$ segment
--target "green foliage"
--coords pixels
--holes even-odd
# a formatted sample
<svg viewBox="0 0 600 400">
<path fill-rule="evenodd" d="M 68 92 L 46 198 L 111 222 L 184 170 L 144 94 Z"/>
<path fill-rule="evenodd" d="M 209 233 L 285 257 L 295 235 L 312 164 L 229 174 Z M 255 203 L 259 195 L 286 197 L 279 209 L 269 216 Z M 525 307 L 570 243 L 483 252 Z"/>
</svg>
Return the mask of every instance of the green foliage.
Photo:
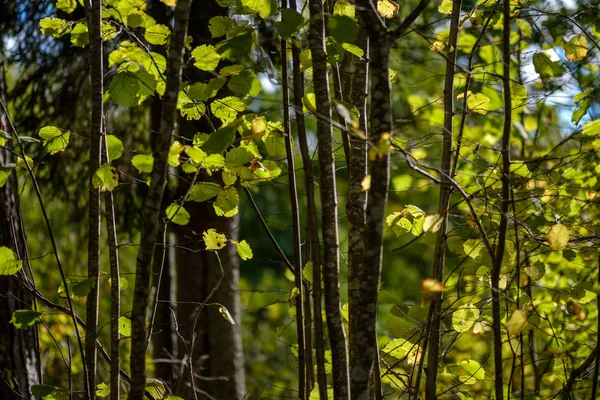
<svg viewBox="0 0 600 400">
<path fill-rule="evenodd" d="M 59 152 L 64 151 L 69 144 L 70 132 L 68 131 L 63 132 L 59 128 L 52 126 L 47 126 L 39 130 L 38 134 L 43 140 L 44 138 L 43 144 L 46 149 L 51 153 L 49 154 L 55 154 Z"/>
<path fill-rule="evenodd" d="M 17 259 L 15 253 L 9 248 L 1 246 L 0 249 L 0 275 L 13 275 L 20 271 L 22 267 L 22 261 Z"/>
<path fill-rule="evenodd" d="M 32 310 L 16 310 L 13 314 L 11 319 L 9 322 L 13 324 L 17 329 L 21 329 L 21 328 L 34 325 L 38 317 L 43 313 Z"/>
<path fill-rule="evenodd" d="M 166 211 L 166 215 L 169 220 L 178 225 L 187 225 L 190 219 L 190 215 L 180 204 L 173 203 L 167 207 Z"/>
</svg>

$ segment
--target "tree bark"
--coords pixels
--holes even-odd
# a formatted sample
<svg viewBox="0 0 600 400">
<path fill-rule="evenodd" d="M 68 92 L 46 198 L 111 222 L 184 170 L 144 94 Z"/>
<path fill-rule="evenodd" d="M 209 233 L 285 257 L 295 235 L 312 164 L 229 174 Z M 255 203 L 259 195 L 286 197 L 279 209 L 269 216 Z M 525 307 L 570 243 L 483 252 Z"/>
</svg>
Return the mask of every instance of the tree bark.
<svg viewBox="0 0 600 400">
<path fill-rule="evenodd" d="M 102 25 L 102 0 L 87 0 L 86 5 L 86 14 L 90 41 L 89 50 L 91 85 L 91 129 L 90 136 L 91 140 L 89 170 L 88 238 L 88 279 L 92 279 L 91 289 L 87 296 L 86 305 L 86 323 L 85 350 L 86 374 L 85 397 L 92 400 L 96 398 L 95 390 L 96 386 L 97 355 L 96 344 L 98 318 L 99 284 L 99 269 L 101 222 L 100 211 L 101 203 L 100 188 L 94 188 L 93 181 L 93 176 L 100 167 L 101 161 L 101 151 L 103 131 L 103 72 Z"/>
<path fill-rule="evenodd" d="M 33 399 L 31 395 L 31 386 L 40 383 L 41 377 L 37 325 L 16 330 L 14 325 L 9 323 L 15 310 L 34 307 L 33 300 L 28 291 L 24 288 L 19 275 L 23 276 L 28 265 L 25 248 L 26 244 L 25 234 L 22 229 L 19 207 L 18 188 L 17 178 L 13 170 L 6 183 L 0 189 L 0 245 L 11 248 L 23 262 L 24 268 L 18 275 L 10 276 L 0 276 L 0 344 L 0 399 L 22 398 Z M 5 106 L 7 103 L 7 91 L 4 72 L 4 53 L 0 47 L 0 99 Z M 9 150 L 11 146 L 10 139 L 0 150 L 0 167 L 14 162 L 12 154 Z M 4 111 L 4 107 L 0 107 L 0 127 L 10 135 L 12 133 Z M 2 41 L 0 36 L 0 46 Z"/>
<path fill-rule="evenodd" d="M 335 166 L 332 138 L 331 109 L 330 94 L 324 36 L 325 34 L 323 4 L 322 0 L 309 0 L 310 17 L 309 42 L 313 63 L 313 81 L 315 92 L 317 115 L 317 130 L 320 177 L 320 190 L 322 209 L 322 231 L 324 252 L 323 269 L 326 317 L 332 356 L 332 369 L 334 398 L 339 399 L 349 399 L 349 383 L 346 338 L 341 313 L 339 287 L 339 243 L 337 219 L 337 200 Z M 317 314 L 315 319 L 320 318 Z"/>
<path fill-rule="evenodd" d="M 450 181 L 452 157 L 454 108 L 454 82 L 457 40 L 459 31 L 460 13 L 462 0 L 454 0 L 452 4 L 452 13 L 448 45 L 449 49 L 447 57 L 444 92 L 444 119 L 441 169 L 442 173 L 440 189 L 439 208 L 440 227 L 437 233 L 433 264 L 433 279 L 443 283 L 446 254 L 446 249 L 448 222 L 448 216 L 452 186 Z M 426 399 L 436 399 L 437 382 L 439 363 L 440 331 L 442 312 L 442 293 L 433 297 L 430 306 L 429 334 L 428 343 L 429 347 L 426 380 Z M 420 389 L 416 387 L 417 394 Z"/>
<path fill-rule="evenodd" d="M 143 223 L 140 248 L 137 259 L 136 268 L 136 275 L 132 313 L 132 342 L 130 362 L 132 384 L 129 397 L 132 400 L 143 400 L 146 377 L 145 363 L 146 347 L 146 312 L 148 304 L 150 278 L 150 274 L 159 221 L 162 211 L 160 207 L 166 182 L 167 162 L 170 147 L 175 126 L 177 101 L 180 86 L 182 58 L 190 11 L 191 0 L 179 0 L 176 8 L 170 49 L 167 62 L 166 79 L 166 87 L 161 115 L 161 124 L 158 136 L 150 187 L 148 193 L 143 213 Z"/>
</svg>

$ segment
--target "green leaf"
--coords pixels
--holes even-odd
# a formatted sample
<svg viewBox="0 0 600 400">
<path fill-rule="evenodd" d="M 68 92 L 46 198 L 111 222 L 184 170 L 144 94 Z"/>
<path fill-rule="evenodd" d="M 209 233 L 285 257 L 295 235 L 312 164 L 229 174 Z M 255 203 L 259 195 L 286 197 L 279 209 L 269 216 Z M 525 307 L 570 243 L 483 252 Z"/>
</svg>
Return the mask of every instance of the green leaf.
<svg viewBox="0 0 600 400">
<path fill-rule="evenodd" d="M 264 19 L 268 18 L 269 16 L 273 14 L 277 7 L 274 0 L 241 0 L 242 5 L 259 14 L 260 17 Z"/>
<path fill-rule="evenodd" d="M 600 119 L 596 119 L 598 120 L 590 121 L 584 124 L 582 130 L 582 134 L 586 136 L 595 136 L 600 134 Z"/>
<path fill-rule="evenodd" d="M 237 190 L 233 186 L 229 186 L 222 189 L 219 193 L 216 200 L 213 205 L 215 211 L 218 216 L 232 217 L 236 215 L 238 211 L 239 196 Z"/>
<path fill-rule="evenodd" d="M 220 88 L 222 88 L 226 81 L 226 79 L 220 77 L 211 79 L 208 83 L 196 83 L 192 85 L 188 88 L 188 94 L 189 98 L 198 101 L 205 101 L 216 96 Z"/>
<path fill-rule="evenodd" d="M 346 16 L 350 18 L 355 18 L 355 8 L 353 4 L 348 0 L 339 0 L 335 2 L 334 9 L 334 15 L 342 16 Z"/>
<path fill-rule="evenodd" d="M 481 240 L 477 239 L 469 239 L 464 242 L 463 247 L 465 254 L 473 259 L 477 258 L 480 254 L 482 249 L 483 249 L 483 243 Z"/>
<path fill-rule="evenodd" d="M 245 111 L 246 105 L 243 100 L 237 97 L 231 96 L 223 98 L 214 100 L 211 104 L 211 110 L 216 117 L 222 120 L 225 124 L 232 121 L 237 117 L 238 113 Z"/>
<path fill-rule="evenodd" d="M 209 154 L 220 154 L 226 151 L 231 145 L 235 139 L 236 129 L 229 126 L 225 126 L 220 128 L 216 131 L 210 134 L 208 140 L 202 145 L 202 149 Z"/>
<path fill-rule="evenodd" d="M 232 28 L 236 25 L 235 20 L 227 16 L 214 16 L 209 21 L 209 30 L 213 38 L 217 38 L 223 36 Z"/>
<path fill-rule="evenodd" d="M 211 45 L 202 45 L 197 47 L 192 51 L 191 55 L 195 60 L 194 65 L 198 68 L 202 70 L 208 71 L 212 71 L 216 69 L 221 58 L 221 55 L 217 51 L 215 47 Z"/>
<path fill-rule="evenodd" d="M 476 321 L 479 320 L 480 312 L 478 308 L 472 304 L 467 304 L 460 307 L 453 313 L 452 318 L 452 325 L 454 330 L 460 333 L 469 331 Z"/>
<path fill-rule="evenodd" d="M 241 73 L 230 78 L 227 87 L 236 95 L 242 97 L 247 96 L 251 97 L 255 97 L 259 94 L 262 89 L 262 86 L 260 81 L 252 71 L 246 71 Z"/>
<path fill-rule="evenodd" d="M 0 188 L 2 188 L 8 180 L 9 177 L 11 172 L 11 169 L 0 168 Z"/>
<path fill-rule="evenodd" d="M 155 399 L 162 399 L 166 392 L 164 385 L 160 380 L 153 378 L 147 378 L 146 381 L 145 390 Z"/>
<path fill-rule="evenodd" d="M 288 38 L 298 31 L 299 28 L 304 24 L 304 20 L 303 16 L 294 9 L 285 8 L 281 10 L 281 21 L 275 23 L 281 37 L 285 39 Z"/>
<path fill-rule="evenodd" d="M 485 95 L 481 93 L 473 93 L 468 95 L 467 102 L 467 107 L 472 111 L 484 115 L 491 111 L 491 102 L 490 98 Z"/>
<path fill-rule="evenodd" d="M 485 371 L 479 362 L 472 360 L 463 360 L 459 363 L 461 367 L 465 372 L 458 377 L 464 383 L 468 385 L 473 385 L 479 380 L 485 380 Z"/>
<path fill-rule="evenodd" d="M 224 58 L 232 60 L 239 59 L 247 59 L 249 54 L 251 53 L 252 46 L 254 41 L 252 35 L 249 33 L 244 33 L 221 42 L 216 45 L 219 54 Z"/>
<path fill-rule="evenodd" d="M 122 141 L 113 135 L 106 135 L 106 143 L 108 151 L 108 156 L 109 162 L 117 159 L 121 157 L 123 152 L 124 148 Z"/>
<path fill-rule="evenodd" d="M 83 47 L 89 44 L 89 36 L 87 24 L 81 23 L 77 23 L 70 33 L 70 40 L 73 45 L 77 47 Z"/>
<path fill-rule="evenodd" d="M 218 195 L 222 187 L 218 184 L 213 182 L 199 182 L 194 185 L 191 189 L 189 194 L 188 201 L 203 202 L 212 198 Z"/>
<path fill-rule="evenodd" d="M 219 71 L 220 75 L 224 77 L 229 76 L 233 76 L 238 74 L 248 69 L 247 68 L 247 67 L 241 64 L 234 64 L 236 65 L 232 65 L 224 67 Z"/>
<path fill-rule="evenodd" d="M 510 83 L 511 103 L 512 109 L 514 113 L 520 113 L 524 111 L 526 107 L 528 102 L 527 89 L 525 86 L 515 83 L 511 81 Z"/>
<path fill-rule="evenodd" d="M 110 392 L 110 388 L 106 383 L 102 382 L 103 383 L 98 384 L 96 388 L 96 396 L 102 397 L 106 397 L 109 396 Z"/>
<path fill-rule="evenodd" d="M 451 14 L 452 12 L 452 7 L 453 3 L 452 0 L 442 0 L 442 1 L 438 7 L 438 11 L 443 14 Z"/>
<path fill-rule="evenodd" d="M 390 340 L 386 346 L 382 350 L 382 352 L 386 353 L 392 357 L 401 360 L 406 358 L 408 363 L 411 365 L 413 365 L 421 360 L 422 354 L 421 348 L 417 345 L 410 342 L 402 338 Z"/>
<path fill-rule="evenodd" d="M 144 34 L 145 39 L 151 44 L 156 45 L 165 45 L 170 35 L 170 29 L 166 26 L 161 24 L 157 24 L 147 28 Z"/>
<path fill-rule="evenodd" d="M 69 14 L 75 10 L 77 6 L 77 4 L 76 0 L 58 0 L 56 3 L 56 7 L 64 12 Z"/>
<path fill-rule="evenodd" d="M 178 107 L 182 116 L 189 120 L 199 120 L 206 112 L 206 105 L 202 102 L 192 101 L 189 97 L 184 91 L 180 91 L 179 94 L 177 107 Z"/>
<path fill-rule="evenodd" d="M 119 332 L 121 336 L 126 337 L 130 337 L 131 335 L 131 320 L 126 317 L 122 316 L 120 317 L 119 318 Z"/>
<path fill-rule="evenodd" d="M 185 210 L 183 206 L 176 203 L 173 203 L 167 207 L 166 211 L 166 215 L 169 220 L 178 225 L 188 225 L 190 218 L 190 214 Z"/>
<path fill-rule="evenodd" d="M 51 385 L 47 385 L 43 384 L 44 385 L 32 385 L 31 389 L 31 393 L 34 397 L 39 398 L 46 400 L 67 400 L 70 398 L 68 393 L 64 390 L 57 387 Z"/>
<path fill-rule="evenodd" d="M 140 95 L 139 79 L 136 75 L 130 72 L 118 72 L 112 79 L 108 88 L 108 92 L 113 100 L 119 104 L 128 107 L 139 105 Z"/>
<path fill-rule="evenodd" d="M 126 278 L 122 277 L 120 277 L 119 280 L 119 291 L 121 291 L 126 290 L 129 286 L 129 284 Z M 112 280 L 110 277 L 108 280 L 109 285 L 113 286 L 112 285 Z"/>
<path fill-rule="evenodd" d="M 240 147 L 236 147 L 227 152 L 225 160 L 226 166 L 230 167 L 235 166 L 239 166 L 247 164 L 254 160 L 255 156 L 244 148 Z"/>
<path fill-rule="evenodd" d="M 536 71 L 540 76 L 542 82 L 546 83 L 551 79 L 564 73 L 565 71 L 564 67 L 557 62 L 552 62 L 550 58 L 547 54 L 541 52 L 534 54 L 533 59 L 533 63 Z"/>
<path fill-rule="evenodd" d="M 223 248 L 227 243 L 227 239 L 225 235 L 220 233 L 217 233 L 215 229 L 211 228 L 203 233 L 203 239 L 205 243 L 207 250 L 219 250 Z"/>
<path fill-rule="evenodd" d="M 139 154 L 132 157 L 132 165 L 137 169 L 139 173 L 152 173 L 154 158 L 150 155 Z"/>
<path fill-rule="evenodd" d="M 100 188 L 101 192 L 107 191 L 111 191 L 118 186 L 118 175 L 114 167 L 113 168 L 110 164 L 106 164 L 96 171 L 96 172 L 92 178 L 92 183 L 95 188 Z"/>
<path fill-rule="evenodd" d="M 364 50 L 359 47 L 355 45 L 348 43 L 342 43 L 342 47 L 348 52 L 358 57 L 363 57 L 364 55 Z"/>
<path fill-rule="evenodd" d="M 5 247 L 0 247 L 0 276 L 14 275 L 21 270 L 22 266 L 22 261 L 17 259 L 15 254 L 11 248 Z"/>
<path fill-rule="evenodd" d="M 230 324 L 234 325 L 236 324 L 235 321 L 231 315 L 226 307 L 222 305 L 219 306 L 219 311 L 220 313 L 226 321 L 227 320 Z"/>
<path fill-rule="evenodd" d="M 25 310 L 17 310 L 13 312 L 12 318 L 9 322 L 13 324 L 17 329 L 21 329 L 21 328 L 34 325 L 37 318 L 43 313 L 32 310 L 28 310 L 24 309 Z"/>
<path fill-rule="evenodd" d="M 42 128 L 41 128 L 38 134 L 40 137 L 44 139 L 43 144 L 46 149 L 51 153 L 49 154 L 55 154 L 65 150 L 69 142 L 70 135 L 69 131 L 62 132 L 59 128 L 52 126 L 47 126 Z"/>
<path fill-rule="evenodd" d="M 40 20 L 40 29 L 42 34 L 51 36 L 55 38 L 59 38 L 61 36 L 66 32 L 68 28 L 68 24 L 65 20 L 58 18 L 44 18 Z"/>
<path fill-rule="evenodd" d="M 327 26 L 328 28 L 328 34 L 334 38 L 337 41 L 341 43 L 346 42 L 350 43 L 355 41 L 358 36 L 359 29 L 357 24 L 355 20 L 347 16 L 337 15 L 329 17 Z"/>
<path fill-rule="evenodd" d="M 72 285 L 71 290 L 72 294 L 78 297 L 83 297 L 89 294 L 90 291 L 95 287 L 96 283 L 96 278 L 91 277 L 79 282 Z"/>
<path fill-rule="evenodd" d="M 240 242 L 235 243 L 238 254 L 242 260 L 245 260 L 252 259 L 253 255 L 253 253 L 249 244 L 244 240 Z"/>
<path fill-rule="evenodd" d="M 316 98 L 315 93 L 306 93 L 303 97 L 302 101 L 305 108 L 305 112 L 309 112 L 316 113 Z"/>
</svg>

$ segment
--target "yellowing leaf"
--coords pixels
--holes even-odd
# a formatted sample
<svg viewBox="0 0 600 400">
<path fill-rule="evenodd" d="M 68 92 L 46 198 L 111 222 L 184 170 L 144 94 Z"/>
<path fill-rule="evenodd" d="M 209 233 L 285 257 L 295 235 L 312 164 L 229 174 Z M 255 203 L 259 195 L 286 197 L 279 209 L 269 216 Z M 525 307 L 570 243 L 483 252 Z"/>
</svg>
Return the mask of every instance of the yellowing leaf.
<svg viewBox="0 0 600 400">
<path fill-rule="evenodd" d="M 443 14 L 451 14 L 452 12 L 452 4 L 453 4 L 452 0 L 442 0 L 441 4 L 438 7 L 438 11 Z"/>
<path fill-rule="evenodd" d="M 398 13 L 399 9 L 399 5 L 395 2 L 391 0 L 377 0 L 377 10 L 380 15 L 385 18 L 391 19 L 395 17 Z"/>
<path fill-rule="evenodd" d="M 368 191 L 370 189 L 371 185 L 371 175 L 366 175 L 363 179 L 361 183 L 361 191 L 364 192 Z"/>
<path fill-rule="evenodd" d="M 207 250 L 219 250 L 223 248 L 227 243 L 227 239 L 225 235 L 220 233 L 217 233 L 215 229 L 211 228 L 203 233 L 203 237 Z"/>
<path fill-rule="evenodd" d="M 429 50 L 435 53 L 436 53 L 440 52 L 446 48 L 446 44 L 444 42 L 440 41 L 436 41 L 431 44 Z"/>
<path fill-rule="evenodd" d="M 162 3 L 169 7 L 175 7 L 177 4 L 177 0 L 161 0 Z"/>
<path fill-rule="evenodd" d="M 560 250 L 564 249 L 567 245 L 569 241 L 570 237 L 567 227 L 561 224 L 556 224 L 551 227 L 551 229 L 545 234 L 546 242 L 552 250 Z"/>
<path fill-rule="evenodd" d="M 446 288 L 445 287 L 442 283 L 437 280 L 431 278 L 427 278 L 422 281 L 421 288 L 421 293 L 439 293 L 443 292 Z"/>
<path fill-rule="evenodd" d="M 527 326 L 527 312 L 517 309 L 513 313 L 509 319 L 505 324 L 505 326 L 510 336 L 514 336 L 519 334 L 523 332 Z"/>
<path fill-rule="evenodd" d="M 595 136 L 600 134 L 600 119 L 596 119 L 598 120 L 590 121 L 584 124 L 582 130 L 582 134 L 586 136 Z"/>
<path fill-rule="evenodd" d="M 566 57 L 569 61 L 579 61 L 583 59 L 587 56 L 589 46 L 587 40 L 583 34 L 578 34 L 570 39 L 564 46 L 565 53 Z"/>
<path fill-rule="evenodd" d="M 478 321 L 480 317 L 480 312 L 478 308 L 472 304 L 467 304 L 460 307 L 453 313 L 452 320 L 452 325 L 454 330 L 460 333 L 469 331 L 474 324 L 474 323 Z"/>
</svg>

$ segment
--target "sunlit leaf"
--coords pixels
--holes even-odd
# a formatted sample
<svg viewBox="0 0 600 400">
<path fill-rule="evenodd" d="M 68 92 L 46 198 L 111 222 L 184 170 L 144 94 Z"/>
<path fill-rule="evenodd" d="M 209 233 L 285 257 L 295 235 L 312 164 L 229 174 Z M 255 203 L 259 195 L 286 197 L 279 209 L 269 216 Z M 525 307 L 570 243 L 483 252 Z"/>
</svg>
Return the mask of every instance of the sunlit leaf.
<svg viewBox="0 0 600 400">
<path fill-rule="evenodd" d="M 121 157 L 123 152 L 124 148 L 122 141 L 113 135 L 106 135 L 106 143 L 108 151 L 108 156 L 109 162 L 117 159 Z"/>
<path fill-rule="evenodd" d="M 564 46 L 565 53 L 566 57 L 569 61 L 579 61 L 584 59 L 587 55 L 589 46 L 587 40 L 583 34 L 579 34 L 572 37 Z"/>
<path fill-rule="evenodd" d="M 238 254 L 242 260 L 247 260 L 252 258 L 253 257 L 253 253 L 251 249 L 249 244 L 244 240 L 235 243 Z"/>
<path fill-rule="evenodd" d="M 534 54 L 533 59 L 533 63 L 536 71 L 540 76 L 542 82 L 546 83 L 551 79 L 564 73 L 565 71 L 564 67 L 557 62 L 553 62 L 547 54 L 541 52 Z"/>
<path fill-rule="evenodd" d="M 452 9 L 453 1 L 451 0 L 442 0 L 439 6 L 438 7 L 438 11 L 443 14 L 450 14 L 452 13 Z"/>
<path fill-rule="evenodd" d="M 10 248 L 6 247 L 0 247 L 0 276 L 13 275 L 19 271 L 22 267 L 22 261 L 17 259 L 15 254 Z"/>
<path fill-rule="evenodd" d="M 110 388 L 106 383 L 102 382 L 103 383 L 98 384 L 96 388 L 96 396 L 102 397 L 106 397 L 109 396 L 110 392 Z"/>
<path fill-rule="evenodd" d="M 110 164 L 106 164 L 100 168 L 96 171 L 92 178 L 92 183 L 95 188 L 100 188 L 101 191 L 111 191 L 119 185 L 118 175 L 114 167 L 113 168 Z"/>
<path fill-rule="evenodd" d="M 527 313 L 517 308 L 512 314 L 505 324 L 505 326 L 509 335 L 512 336 L 518 335 L 518 334 L 523 332 L 527 326 Z"/>
<path fill-rule="evenodd" d="M 39 130 L 38 134 L 43 140 L 44 138 L 43 145 L 52 155 L 57 153 L 65 150 L 69 143 L 70 133 L 69 131 L 62 131 L 58 128 L 53 126 L 46 126 Z"/>
<path fill-rule="evenodd" d="M 211 228 L 203 233 L 203 239 L 205 243 L 207 250 L 219 250 L 224 247 L 227 243 L 227 239 L 225 235 L 217 232 L 215 229 Z"/>
<path fill-rule="evenodd" d="M 237 190 L 233 186 L 229 186 L 222 189 L 219 193 L 216 200 L 213 205 L 215 211 L 218 216 L 232 217 L 238 213 L 238 209 L 239 197 Z"/>
<path fill-rule="evenodd" d="M 131 320 L 126 317 L 122 316 L 120 317 L 119 318 L 119 332 L 121 336 L 126 337 L 130 337 L 131 335 Z"/>
<path fill-rule="evenodd" d="M 154 159 L 152 156 L 148 155 L 139 154 L 132 157 L 132 165 L 137 169 L 139 173 L 151 173 L 152 171 Z"/>
<path fill-rule="evenodd" d="M 421 286 L 421 293 L 439 293 L 443 292 L 446 288 L 444 284 L 443 284 L 437 280 L 431 278 L 427 278 L 422 281 Z"/>
<path fill-rule="evenodd" d="M 157 45 L 162 45 L 166 44 L 168 39 L 170 35 L 170 30 L 167 26 L 160 24 L 155 25 L 151 26 L 145 30 L 144 37 L 150 44 Z"/>
<path fill-rule="evenodd" d="M 569 241 L 570 237 L 569 230 L 565 225 L 559 224 L 554 224 L 550 229 L 545 236 L 546 242 L 552 250 L 561 250 L 566 247 Z"/>
<path fill-rule="evenodd" d="M 215 47 L 211 45 L 202 45 L 197 47 L 192 51 L 191 55 L 195 60 L 194 65 L 198 68 L 202 70 L 208 71 L 212 71 L 216 69 L 221 58 L 221 55 L 217 51 Z"/>
<path fill-rule="evenodd" d="M 472 360 L 462 360 L 460 363 L 461 368 L 465 371 L 458 377 L 462 382 L 468 385 L 473 385 L 479 380 L 485 380 L 485 371 L 479 362 Z"/>
<path fill-rule="evenodd" d="M 178 225 L 187 225 L 190 219 L 190 215 L 187 211 L 183 206 L 176 203 L 173 203 L 167 207 L 166 211 L 166 215 L 169 220 Z"/>
<path fill-rule="evenodd" d="M 590 121 L 584 124 L 582 130 L 582 134 L 586 136 L 593 136 L 600 135 L 600 119 Z"/>
<path fill-rule="evenodd" d="M 452 319 L 452 325 L 454 330 L 460 333 L 469 331 L 475 322 L 479 320 L 480 316 L 480 311 L 475 305 L 471 304 L 468 304 L 461 306 L 453 312 Z"/>
<path fill-rule="evenodd" d="M 392 0 L 377 0 L 377 10 L 380 15 L 385 18 L 391 19 L 395 17 L 398 13 L 399 9 L 399 4 Z"/>
<path fill-rule="evenodd" d="M 235 322 L 235 321 L 231 315 L 226 307 L 221 305 L 220 307 L 219 305 L 219 311 L 223 318 L 233 325 L 237 324 Z"/>
</svg>

